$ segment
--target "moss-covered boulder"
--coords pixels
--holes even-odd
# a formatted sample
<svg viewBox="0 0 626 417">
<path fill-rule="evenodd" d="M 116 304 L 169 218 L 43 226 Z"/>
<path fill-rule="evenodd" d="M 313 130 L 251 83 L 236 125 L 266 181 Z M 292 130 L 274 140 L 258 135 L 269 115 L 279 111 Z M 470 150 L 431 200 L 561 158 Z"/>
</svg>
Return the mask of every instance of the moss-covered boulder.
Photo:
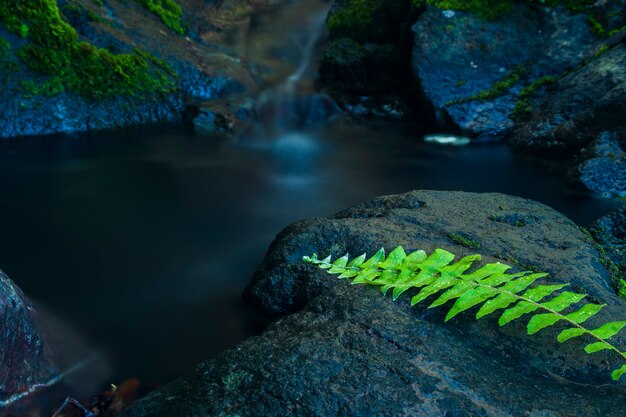
<svg viewBox="0 0 626 417">
<path fill-rule="evenodd" d="M 330 44 L 324 53 L 320 71 L 321 77 L 326 86 L 343 93 L 358 95 L 390 94 L 396 92 L 399 87 L 408 83 L 409 41 L 409 31 L 410 25 L 416 15 L 416 9 L 411 0 L 340 0 L 335 2 L 329 13 L 327 23 L 330 36 Z"/>
<path fill-rule="evenodd" d="M 250 13 L 263 4 L 264 0 L 253 1 L 235 0 L 198 2 L 191 0 L 143 1 L 93 0 L 8 0 L 0 3 L 0 99 L 3 103 L 0 113 L 0 138 L 113 128 L 153 123 L 179 121 L 186 106 L 192 100 L 211 100 L 252 87 L 254 83 L 247 69 L 226 52 L 224 37 L 217 34 L 230 26 L 243 27 L 250 21 Z M 212 25 L 213 20 L 219 20 L 220 26 Z"/>
</svg>

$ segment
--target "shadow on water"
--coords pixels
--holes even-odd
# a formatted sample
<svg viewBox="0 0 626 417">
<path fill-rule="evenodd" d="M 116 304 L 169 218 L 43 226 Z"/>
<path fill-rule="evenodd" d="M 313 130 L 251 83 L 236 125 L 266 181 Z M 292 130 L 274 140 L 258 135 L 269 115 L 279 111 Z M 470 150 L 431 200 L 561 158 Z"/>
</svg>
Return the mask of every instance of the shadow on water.
<svg viewBox="0 0 626 417">
<path fill-rule="evenodd" d="M 562 212 L 583 226 L 617 206 L 618 202 L 596 199 L 567 189 L 560 178 L 543 165 L 513 154 L 503 145 L 455 147 L 423 143 L 415 126 L 398 123 L 373 122 L 366 124 L 339 120 L 326 124 L 302 123 L 302 113 L 284 110 L 285 96 L 299 96 L 309 83 L 309 64 L 284 72 L 295 76 L 296 84 L 275 89 L 259 101 L 259 108 L 273 108 L 267 119 L 259 118 L 255 126 L 234 139 L 199 135 L 178 127 L 159 127 L 66 138 L 27 139 L 0 143 L 0 231 L 0 265 L 32 299 L 54 312 L 104 354 L 110 366 L 110 383 L 137 376 L 148 388 L 166 382 L 205 359 L 262 330 L 263 322 L 242 304 L 239 296 L 275 235 L 289 223 L 309 217 L 328 216 L 347 207 L 379 195 L 426 189 L 501 192 L 538 200 Z M 311 64 L 316 41 L 309 41 L 311 56 L 303 55 Z"/>
</svg>

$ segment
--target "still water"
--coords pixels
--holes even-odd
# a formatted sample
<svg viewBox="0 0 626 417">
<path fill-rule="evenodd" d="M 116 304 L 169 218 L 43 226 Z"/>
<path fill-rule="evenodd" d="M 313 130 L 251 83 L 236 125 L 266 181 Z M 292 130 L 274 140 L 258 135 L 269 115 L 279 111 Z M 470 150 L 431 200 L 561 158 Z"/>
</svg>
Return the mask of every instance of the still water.
<svg viewBox="0 0 626 417">
<path fill-rule="evenodd" d="M 289 223 L 306 217 L 325 216 L 375 196 L 419 189 L 497 191 L 535 199 L 556 208 L 583 226 L 615 207 L 618 203 L 570 193 L 560 179 L 547 168 L 510 152 L 504 145 L 451 147 L 423 143 L 410 126 L 395 124 L 353 124 L 339 122 L 315 131 L 294 133 L 260 141 L 196 135 L 182 128 L 145 129 L 72 138 L 21 140 L 0 145 L 0 266 L 32 298 L 74 328 L 99 352 L 110 368 L 110 382 L 136 376 L 150 387 L 172 379 L 197 363 L 261 330 L 257 318 L 240 302 L 240 294 L 274 236 Z"/>
</svg>

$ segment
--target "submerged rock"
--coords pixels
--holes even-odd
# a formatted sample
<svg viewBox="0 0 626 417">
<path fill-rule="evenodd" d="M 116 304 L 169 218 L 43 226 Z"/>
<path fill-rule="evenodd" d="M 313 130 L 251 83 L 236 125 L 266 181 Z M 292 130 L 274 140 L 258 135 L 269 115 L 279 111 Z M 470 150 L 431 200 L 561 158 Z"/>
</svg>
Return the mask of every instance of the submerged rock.
<svg viewBox="0 0 626 417">
<path fill-rule="evenodd" d="M 19 288 L 9 279 L 7 275 L 0 271 L 0 410 L 40 384 L 45 384 L 55 376 L 55 372 L 47 359 L 42 339 L 36 326 L 31 305 Z"/>
<path fill-rule="evenodd" d="M 488 20 L 468 12 L 444 10 L 429 6 L 413 26 L 414 40 L 412 70 L 426 105 L 432 107 L 442 122 L 452 123 L 479 140 L 493 141 L 502 139 L 515 125 L 513 115 L 522 89 L 544 76 L 557 76 L 593 54 L 598 42 L 592 33 L 587 16 L 583 14 L 573 14 L 564 7 L 552 8 L 538 8 L 516 3 L 512 9 L 492 20 Z"/>
<path fill-rule="evenodd" d="M 337 256 L 349 251 L 352 255 L 403 245 L 407 250 L 445 248 L 460 256 L 480 251 L 484 262 L 505 260 L 520 269 L 533 269 L 551 272 L 550 283 L 571 282 L 573 289 L 589 293 L 589 299 L 609 304 L 603 321 L 625 317 L 626 303 L 614 294 L 609 277 L 591 240 L 565 217 L 540 203 L 500 194 L 417 191 L 405 194 L 378 198 L 326 219 L 312 219 L 292 224 L 278 235 L 246 292 L 246 298 L 269 316 L 280 317 L 266 332 L 200 365 L 172 383 L 162 387 L 123 412 L 122 417 L 167 416 L 327 416 L 399 415 L 414 416 L 622 416 L 626 396 L 622 383 L 612 385 L 608 372 L 617 362 L 610 354 L 587 355 L 576 341 L 559 345 L 552 329 L 527 337 L 524 323 L 514 323 L 500 329 L 491 317 L 477 322 L 469 312 L 444 324 L 442 310 L 411 307 L 406 296 L 394 302 L 374 288 L 353 286 L 300 261 L 302 256 L 315 252 Z M 471 242 L 478 250 L 465 247 L 463 242 Z"/>
</svg>

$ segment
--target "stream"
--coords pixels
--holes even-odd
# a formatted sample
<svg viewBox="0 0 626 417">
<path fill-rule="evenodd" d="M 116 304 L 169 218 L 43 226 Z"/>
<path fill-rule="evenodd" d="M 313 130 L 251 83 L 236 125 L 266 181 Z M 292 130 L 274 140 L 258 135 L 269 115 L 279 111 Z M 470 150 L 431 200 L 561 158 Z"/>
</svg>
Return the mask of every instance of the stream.
<svg viewBox="0 0 626 417">
<path fill-rule="evenodd" d="M 32 300 L 72 327 L 98 355 L 96 361 L 106 365 L 107 373 L 96 382 L 102 386 L 134 376 L 149 388 L 162 384 L 236 343 L 263 330 L 264 321 L 242 304 L 239 296 L 276 234 L 289 223 L 306 218 L 326 216 L 376 196 L 423 189 L 499 192 L 535 199 L 560 211 L 580 225 L 586 225 L 618 206 L 619 202 L 583 195 L 568 187 L 552 169 L 529 158 L 514 154 L 504 145 L 445 146 L 424 142 L 420 127 L 409 123 L 384 121 L 353 121 L 339 118 L 317 127 L 297 129 L 284 124 L 261 135 L 256 129 L 231 137 L 195 133 L 187 127 L 164 126 L 54 138 L 21 139 L 0 144 L 0 231 L 0 266 Z M 272 93 L 259 100 L 283 99 L 311 86 L 313 51 L 316 42 L 305 38 L 301 56 L 284 72 L 283 83 L 276 82 Z M 68 386 L 80 386 L 85 381 L 69 376 Z M 308 1 L 320 11 L 328 4 Z"/>
</svg>

